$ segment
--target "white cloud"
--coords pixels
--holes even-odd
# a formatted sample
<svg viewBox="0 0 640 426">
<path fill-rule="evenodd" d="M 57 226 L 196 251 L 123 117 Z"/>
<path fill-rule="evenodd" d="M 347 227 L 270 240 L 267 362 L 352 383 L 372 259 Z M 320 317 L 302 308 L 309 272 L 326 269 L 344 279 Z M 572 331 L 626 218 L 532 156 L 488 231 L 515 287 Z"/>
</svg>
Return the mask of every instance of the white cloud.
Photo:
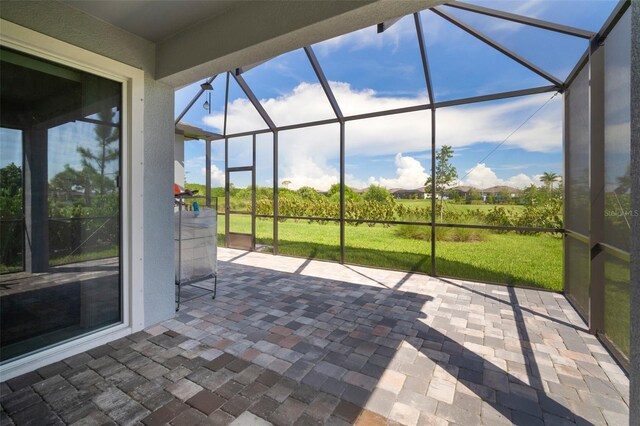
<svg viewBox="0 0 640 426">
<path fill-rule="evenodd" d="M 257 111 L 250 102 L 250 101 L 244 98 L 239 98 L 229 102 L 228 108 L 227 134 L 243 132 L 249 130 L 257 130 L 264 129 L 268 127 Z M 203 117 L 204 122 L 215 128 L 224 129 L 224 111 L 220 111 Z"/>
<path fill-rule="evenodd" d="M 482 103 L 437 109 L 437 141 L 439 146 L 446 144 L 455 147 L 463 147 L 478 142 L 502 142 L 537 109 L 549 99 L 549 93 L 491 103 Z M 347 124 L 348 149 L 355 154 L 380 155 L 423 150 L 429 146 L 430 122 L 428 111 L 420 111 L 365 120 L 354 121 Z M 556 97 L 507 140 L 506 144 L 511 147 L 519 147 L 532 152 L 560 151 L 562 144 L 562 97 Z M 265 100 L 266 104 L 281 117 L 288 117 L 287 121 L 298 123 L 307 122 L 315 109 L 325 107 L 314 104 L 325 104 L 324 94 L 319 84 L 302 83 L 291 92 L 277 98 Z M 350 109 L 360 112 L 364 111 L 394 109 L 424 103 L 427 99 L 420 96 L 414 98 L 380 97 L 372 90 L 359 91 L 352 89 L 348 83 L 331 82 L 337 97 L 344 100 L 340 105 L 343 110 Z M 264 128 L 264 123 L 250 103 L 245 100 L 239 99 L 232 102 L 229 112 L 229 122 L 242 123 L 243 130 Z M 204 118 L 208 125 L 220 126 L 224 119 L 223 113 Z M 307 132 L 309 140 L 318 139 L 315 135 L 321 127 L 317 127 Z"/>
<path fill-rule="evenodd" d="M 350 84 L 342 82 L 338 82 L 330 81 L 329 83 L 342 112 L 346 115 L 354 115 L 366 112 L 388 110 L 418 105 L 428 103 L 428 97 L 426 90 L 412 97 L 382 96 L 372 89 L 367 89 L 358 91 L 351 88 Z M 421 114 L 428 114 L 424 112 Z"/>
<path fill-rule="evenodd" d="M 365 180 L 358 178 L 351 174 L 345 174 L 345 184 L 353 188 L 363 189 L 373 185 L 379 185 L 388 189 L 395 188 L 414 189 L 423 186 L 429 176 L 420 162 L 410 156 L 403 156 L 401 152 L 395 155 L 396 174 L 395 178 L 388 178 L 372 176 Z M 288 187 L 292 189 L 297 189 L 303 186 L 310 186 L 323 191 L 328 190 L 331 185 L 339 182 L 339 173 L 335 168 L 318 166 L 312 159 L 297 157 L 293 167 L 288 169 L 292 172 L 281 179 L 281 182 L 286 180 L 292 182 Z"/>
<path fill-rule="evenodd" d="M 262 100 L 262 104 L 273 121 L 279 125 L 285 125 L 331 118 L 335 116 L 320 84 L 315 84 L 303 82 L 293 89 L 292 93 L 285 94 L 277 98 L 271 98 L 266 100 Z"/>
<path fill-rule="evenodd" d="M 219 187 L 224 186 L 225 182 L 225 175 L 224 170 L 220 170 L 217 166 L 212 164 L 211 167 L 211 183 L 212 187 Z M 206 176 L 206 167 L 202 167 L 201 172 L 203 176 Z"/>
<path fill-rule="evenodd" d="M 468 146 L 478 142 L 501 143 L 508 137 L 504 147 L 516 147 L 532 152 L 559 152 L 562 145 L 562 97 L 556 97 L 524 125 L 512 134 L 537 109 L 549 99 L 550 93 L 522 98 L 437 109 L 437 146 L 451 145 L 458 154 Z M 365 181 L 355 176 L 346 176 L 348 185 L 356 187 L 364 187 L 371 183 L 379 183 L 389 187 L 415 188 L 422 185 L 426 179 L 426 173 L 416 158 L 428 157 L 430 146 L 430 111 L 420 111 L 411 113 L 346 122 L 346 158 L 396 155 L 397 176 L 390 178 L 372 176 Z M 291 180 L 291 189 L 307 185 L 323 190 L 338 182 L 339 124 L 332 124 L 279 132 L 279 149 L 280 180 Z M 327 104 L 320 84 L 302 83 L 289 93 L 263 101 L 278 126 L 284 123 L 301 123 L 316 119 L 326 112 Z M 355 91 L 348 83 L 330 82 L 343 111 L 352 110 L 363 111 L 394 109 L 426 102 L 422 94 L 412 98 L 381 96 L 373 90 Z M 264 128 L 264 123 L 250 103 L 245 100 L 234 100 L 229 108 L 229 123 L 243 123 L 243 131 Z M 489 182 L 511 182 L 521 188 L 528 182 L 526 175 L 517 175 L 505 181 L 497 178 L 494 173 L 484 177 Z M 220 113 L 205 118 L 208 125 L 221 126 L 224 116 Z M 481 179 L 481 169 L 473 172 L 470 177 Z M 414 156 L 401 156 L 400 152 L 409 153 Z"/>
<path fill-rule="evenodd" d="M 419 161 L 409 156 L 403 156 L 402 153 L 398 153 L 395 158 L 395 163 L 397 167 L 396 172 L 396 177 L 391 179 L 383 178 L 376 179 L 370 178 L 370 182 L 378 184 L 389 189 L 394 188 L 414 189 L 423 186 L 429 176 Z"/>
<path fill-rule="evenodd" d="M 506 145 L 510 147 L 518 147 L 531 152 L 544 152 L 559 151 L 562 146 L 562 98 L 558 96 L 551 101 L 525 124 L 514 133 L 513 132 L 552 96 L 548 94 L 543 94 L 487 104 L 482 103 L 466 106 L 437 109 L 437 137 L 438 145 L 465 146 L 477 142 L 499 143 L 507 139 Z"/>
<path fill-rule="evenodd" d="M 184 167 L 186 174 L 186 178 L 187 182 L 204 184 L 206 173 L 206 160 L 205 156 L 200 156 L 189 159 L 186 159 L 184 163 Z M 211 166 L 211 182 L 212 186 L 224 186 L 225 180 L 225 172 L 213 164 Z"/>
<path fill-rule="evenodd" d="M 465 171 L 467 173 L 459 183 L 459 185 L 466 185 L 475 187 L 480 189 L 504 185 L 522 189 L 540 181 L 534 176 L 533 178 L 523 173 L 518 174 L 507 179 L 498 178 L 494 171 L 483 163 L 478 163 L 474 168 Z"/>
<path fill-rule="evenodd" d="M 304 186 L 309 186 L 317 189 L 321 191 L 327 191 L 331 185 L 339 182 L 339 172 L 334 168 L 324 163 L 318 161 L 311 156 L 306 155 L 296 155 L 292 157 L 285 157 L 281 167 L 285 172 L 281 174 L 280 183 L 288 180 L 291 184 L 287 186 L 291 189 L 298 189 Z"/>
</svg>

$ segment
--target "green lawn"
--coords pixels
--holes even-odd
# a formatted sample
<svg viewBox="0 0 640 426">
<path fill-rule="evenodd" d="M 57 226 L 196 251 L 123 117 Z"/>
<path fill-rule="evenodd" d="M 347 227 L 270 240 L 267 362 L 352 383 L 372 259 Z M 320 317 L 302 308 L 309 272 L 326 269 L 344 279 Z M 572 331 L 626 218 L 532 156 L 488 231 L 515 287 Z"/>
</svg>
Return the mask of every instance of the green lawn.
<svg viewBox="0 0 640 426">
<path fill-rule="evenodd" d="M 106 259 L 116 257 L 120 254 L 117 246 L 107 248 L 100 250 L 92 251 L 84 253 L 50 259 L 49 264 L 51 266 L 57 266 L 80 262 L 91 260 Z"/>
<path fill-rule="evenodd" d="M 489 233 L 486 241 L 476 242 L 437 242 L 436 270 L 438 275 L 517 285 L 523 285 L 562 291 L 562 239 L 551 235 L 521 235 L 511 232 L 503 234 Z M 358 226 L 347 226 L 345 238 L 345 261 L 349 263 L 394 269 L 429 273 L 431 266 L 431 242 L 398 236 L 396 226 L 384 227 L 377 225 L 373 227 L 363 224 Z M 279 254 L 306 257 L 335 261 L 339 260 L 339 227 L 337 223 L 320 224 L 289 220 L 279 223 Z M 256 220 L 256 239 L 258 244 L 272 245 L 272 220 Z M 241 217 L 234 228 L 250 232 L 250 217 Z M 219 216 L 219 243 L 224 243 L 224 216 Z"/>
<path fill-rule="evenodd" d="M 56 258 L 52 258 L 48 261 L 50 266 L 58 266 L 91 260 L 106 259 L 115 257 L 119 255 L 118 247 L 114 246 L 109 248 L 78 254 Z M 22 266 L 8 266 L 0 263 L 0 274 L 15 272 L 19 272 L 23 270 Z"/>
</svg>

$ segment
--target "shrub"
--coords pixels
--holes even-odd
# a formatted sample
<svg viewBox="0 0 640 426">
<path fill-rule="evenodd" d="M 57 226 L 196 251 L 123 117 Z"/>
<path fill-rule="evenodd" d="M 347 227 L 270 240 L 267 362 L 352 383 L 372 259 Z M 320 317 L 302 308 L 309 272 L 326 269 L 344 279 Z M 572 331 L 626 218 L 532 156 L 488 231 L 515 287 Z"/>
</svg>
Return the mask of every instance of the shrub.
<svg viewBox="0 0 640 426">
<path fill-rule="evenodd" d="M 303 199 L 307 200 L 316 201 L 320 199 L 325 198 L 324 195 L 323 195 L 313 188 L 308 186 L 303 186 L 305 187 L 302 187 L 297 190 L 297 194 L 301 196 Z"/>
<path fill-rule="evenodd" d="M 489 237 L 489 230 L 470 228 L 437 227 L 436 232 L 436 240 L 440 242 L 475 242 L 486 241 Z M 431 241 L 431 227 L 412 225 L 398 225 L 396 231 L 396 235 L 403 238 Z"/>
<path fill-rule="evenodd" d="M 380 186 L 376 185 L 370 185 L 368 189 L 363 193 L 362 198 L 366 201 L 370 201 L 382 203 L 388 202 L 395 203 L 392 195 L 384 188 Z"/>
<path fill-rule="evenodd" d="M 350 187 L 345 185 L 344 191 L 345 195 L 345 201 L 350 201 L 355 202 L 360 201 L 361 197 Z M 333 200 L 339 202 L 340 198 L 340 184 L 336 183 L 331 186 L 326 195 Z"/>
</svg>

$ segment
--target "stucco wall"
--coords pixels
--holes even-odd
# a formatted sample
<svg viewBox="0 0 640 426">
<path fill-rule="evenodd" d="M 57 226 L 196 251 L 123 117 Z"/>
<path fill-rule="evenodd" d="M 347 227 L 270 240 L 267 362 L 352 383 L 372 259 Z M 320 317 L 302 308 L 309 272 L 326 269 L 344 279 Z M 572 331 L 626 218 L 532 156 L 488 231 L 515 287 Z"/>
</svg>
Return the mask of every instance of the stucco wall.
<svg viewBox="0 0 640 426">
<path fill-rule="evenodd" d="M 174 254 L 173 225 L 173 164 L 175 131 L 173 118 L 174 112 L 174 93 L 171 88 L 148 77 L 145 81 L 145 137 L 144 156 L 145 160 L 144 187 L 144 257 L 145 325 L 149 325 L 171 317 L 174 313 Z"/>
<path fill-rule="evenodd" d="M 640 216 L 633 216 L 632 229 L 631 272 L 631 359 L 630 424 L 635 425 L 640 425 Z M 632 10 L 631 79 L 631 132 L 632 210 L 640 213 L 640 1 L 631 1 Z"/>
<path fill-rule="evenodd" d="M 144 277 L 145 326 L 173 316 L 174 312 L 174 295 L 173 234 L 165 230 L 172 230 L 172 195 L 174 131 L 173 118 L 174 92 L 172 88 L 154 80 L 155 64 L 155 45 L 147 41 L 59 2 L 51 1 L 17 1 L 1 3 L 0 11 L 1 18 L 145 71 L 144 154 L 144 213 Z"/>
</svg>

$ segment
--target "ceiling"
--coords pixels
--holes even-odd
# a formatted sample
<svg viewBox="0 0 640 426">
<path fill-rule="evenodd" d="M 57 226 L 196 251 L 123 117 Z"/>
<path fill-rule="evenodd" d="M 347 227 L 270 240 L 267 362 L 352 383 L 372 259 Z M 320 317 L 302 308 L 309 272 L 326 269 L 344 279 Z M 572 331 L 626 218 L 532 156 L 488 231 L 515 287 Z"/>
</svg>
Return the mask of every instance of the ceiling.
<svg viewBox="0 0 640 426">
<path fill-rule="evenodd" d="M 61 0 L 64 2 L 86 13 L 152 42 L 157 43 L 166 39 L 204 20 L 219 16 L 241 6 L 252 6 L 253 1 L 215 0 L 168 0 L 164 1 L 150 0 L 132 0 L 115 2 L 111 0 Z"/>
</svg>

